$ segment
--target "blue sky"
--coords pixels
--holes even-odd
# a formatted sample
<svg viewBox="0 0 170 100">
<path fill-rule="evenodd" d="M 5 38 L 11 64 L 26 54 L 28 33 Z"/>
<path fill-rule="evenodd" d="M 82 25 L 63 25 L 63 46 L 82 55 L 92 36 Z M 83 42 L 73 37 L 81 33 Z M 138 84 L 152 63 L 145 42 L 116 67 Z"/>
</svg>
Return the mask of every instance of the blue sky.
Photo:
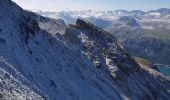
<svg viewBox="0 0 170 100">
<path fill-rule="evenodd" d="M 145 11 L 154 9 L 165 8 L 170 8 L 170 0 L 12 0 L 14 1 L 21 6 L 26 9 L 38 9 L 46 11 L 54 11 L 71 10 L 117 10 L 121 9 L 128 10 L 145 10 Z"/>
</svg>

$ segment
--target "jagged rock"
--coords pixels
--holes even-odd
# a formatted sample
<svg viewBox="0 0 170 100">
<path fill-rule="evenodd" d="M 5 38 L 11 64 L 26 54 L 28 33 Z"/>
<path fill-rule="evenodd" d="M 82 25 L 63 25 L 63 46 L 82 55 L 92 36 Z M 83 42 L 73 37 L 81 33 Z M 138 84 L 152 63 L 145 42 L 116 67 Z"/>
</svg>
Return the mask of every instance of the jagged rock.
<svg viewBox="0 0 170 100">
<path fill-rule="evenodd" d="M 82 28 L 89 29 L 91 28 L 89 24 L 84 21 L 80 19 L 77 19 L 76 24 L 78 28 Z"/>
<path fill-rule="evenodd" d="M 90 34 L 95 35 L 93 36 L 99 35 L 97 34 L 102 32 L 102 30 L 101 29 L 97 27 L 90 23 L 83 21 L 85 20 L 77 19 L 76 23 L 76 27 L 81 29 L 85 29 L 90 30 Z"/>
</svg>

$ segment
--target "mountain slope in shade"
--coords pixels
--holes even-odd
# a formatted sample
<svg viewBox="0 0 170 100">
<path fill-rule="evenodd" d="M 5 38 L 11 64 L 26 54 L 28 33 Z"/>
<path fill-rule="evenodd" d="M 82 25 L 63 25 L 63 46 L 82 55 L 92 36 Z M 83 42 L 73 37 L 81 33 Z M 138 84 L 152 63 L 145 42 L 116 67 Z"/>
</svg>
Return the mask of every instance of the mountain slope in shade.
<svg viewBox="0 0 170 100">
<path fill-rule="evenodd" d="M 66 26 L 62 20 L 57 20 L 46 18 L 28 11 L 23 10 L 15 4 L 9 0 L 0 0 L 0 47 L 0 99 L 37 100 L 41 99 L 58 100 L 95 100 L 114 100 L 112 99 L 121 100 L 136 99 L 140 100 L 146 99 L 150 100 L 159 99 L 157 100 L 168 99 L 170 96 L 170 79 L 164 76 L 158 72 L 146 66 L 138 65 L 123 47 L 111 34 L 91 24 L 79 19 L 76 21 L 76 25 L 72 25 Z"/>
</svg>

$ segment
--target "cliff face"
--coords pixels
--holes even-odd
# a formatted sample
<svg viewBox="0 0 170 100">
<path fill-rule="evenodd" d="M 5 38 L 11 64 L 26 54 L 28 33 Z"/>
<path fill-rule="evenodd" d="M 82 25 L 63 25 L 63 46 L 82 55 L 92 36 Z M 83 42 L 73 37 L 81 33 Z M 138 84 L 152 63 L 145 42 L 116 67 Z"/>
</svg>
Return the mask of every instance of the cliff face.
<svg viewBox="0 0 170 100">
<path fill-rule="evenodd" d="M 117 40 L 112 35 L 93 25 L 82 20 L 78 19 L 76 25 L 72 25 L 66 26 L 62 20 L 55 20 L 37 15 L 31 12 L 25 11 L 9 0 L 0 0 L 0 47 L 0 99 L 21 99 L 19 100 L 27 99 L 33 100 L 37 99 L 64 100 L 76 100 L 74 99 L 83 100 L 105 100 L 139 99 L 143 100 L 144 99 L 168 99 L 170 96 L 170 79 L 164 76 L 158 72 L 143 65 L 139 66 Z"/>
</svg>

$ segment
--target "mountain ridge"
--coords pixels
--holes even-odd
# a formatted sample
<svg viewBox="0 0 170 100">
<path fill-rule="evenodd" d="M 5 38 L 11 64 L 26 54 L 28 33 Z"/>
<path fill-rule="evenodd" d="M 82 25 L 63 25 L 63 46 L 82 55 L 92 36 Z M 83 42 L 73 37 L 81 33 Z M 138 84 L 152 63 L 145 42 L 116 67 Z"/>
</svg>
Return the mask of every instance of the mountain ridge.
<svg viewBox="0 0 170 100">
<path fill-rule="evenodd" d="M 62 20 L 57 20 L 40 16 L 40 15 L 27 11 L 23 10 L 9 0 L 0 0 L 0 15 L 3 15 L 0 19 L 0 86 L 0 98 L 2 99 L 32 100 L 36 99 L 49 100 L 54 100 L 59 99 L 68 100 L 95 100 L 93 99 L 101 100 L 105 99 L 110 100 L 114 99 L 118 100 L 135 99 L 168 99 L 170 96 L 170 78 L 165 76 L 158 72 L 146 66 L 138 65 L 128 53 L 126 49 L 120 44 L 114 36 L 90 23 L 88 23 L 82 20 L 78 19 L 76 25 L 65 25 Z"/>
<path fill-rule="evenodd" d="M 90 10 L 84 11 L 68 11 L 56 12 L 50 13 L 49 11 L 47 15 L 46 15 L 45 11 L 38 14 L 56 19 L 63 19 L 66 23 L 67 24 L 71 24 L 69 23 L 75 24 L 77 18 L 81 18 L 86 21 L 90 22 L 99 27 L 113 34 L 119 41 L 123 43 L 123 44 L 129 51 L 133 56 L 136 56 L 150 60 L 152 63 L 156 63 L 169 64 L 170 60 L 169 55 L 169 49 L 170 33 L 169 35 L 170 29 L 170 22 L 169 17 L 170 19 L 170 14 L 168 13 L 170 9 L 166 8 L 161 8 L 157 10 L 153 10 L 146 12 L 145 12 L 138 10 L 128 11 L 124 10 L 108 11 L 94 11 Z M 127 20 L 119 20 L 123 18 Z M 157 44 L 153 43 L 155 41 Z M 155 45 L 159 45 L 158 47 Z M 148 46 L 146 45 L 149 44 Z"/>
</svg>

